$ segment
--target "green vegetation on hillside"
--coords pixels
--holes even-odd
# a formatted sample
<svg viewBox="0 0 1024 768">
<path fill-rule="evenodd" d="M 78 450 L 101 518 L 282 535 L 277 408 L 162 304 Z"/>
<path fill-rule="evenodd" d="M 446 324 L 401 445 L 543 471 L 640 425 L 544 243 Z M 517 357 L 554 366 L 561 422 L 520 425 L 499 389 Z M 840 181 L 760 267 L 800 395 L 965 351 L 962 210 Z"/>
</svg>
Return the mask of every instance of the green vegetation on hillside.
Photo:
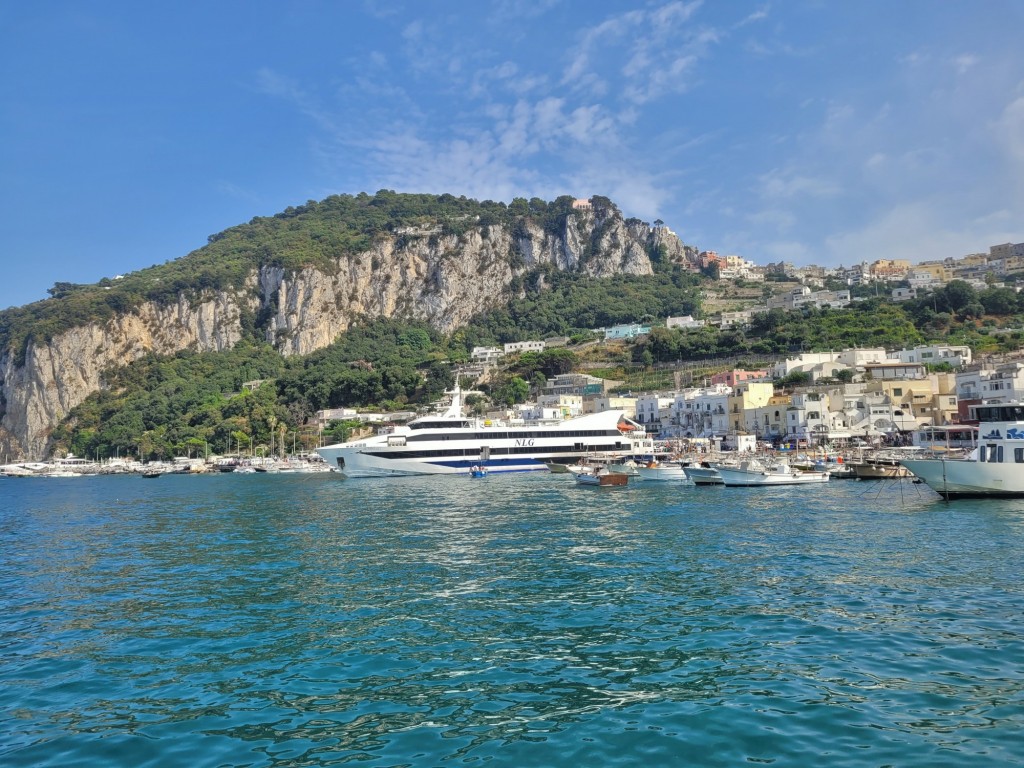
<svg viewBox="0 0 1024 768">
<path fill-rule="evenodd" d="M 539 339 L 552 336 L 569 336 L 592 329 L 633 322 L 655 322 L 669 316 L 699 314 L 701 277 L 670 266 L 649 276 L 624 275 L 613 278 L 598 279 L 561 272 L 549 266 L 535 271 L 513 289 L 521 289 L 526 295 L 511 302 L 506 308 L 494 310 L 474 319 L 463 333 L 463 337 L 476 339 L 477 343 L 510 342 L 531 338 Z"/>
<path fill-rule="evenodd" d="M 549 203 L 538 198 L 514 200 L 511 204 L 486 200 L 482 202 L 452 195 L 401 194 L 385 189 L 375 194 L 337 195 L 288 209 L 272 217 L 258 217 L 209 237 L 207 245 L 181 258 L 113 279 L 105 278 L 92 286 L 57 282 L 50 291 L 52 299 L 0 311 L 0 350 L 12 350 L 20 363 L 31 338 L 47 341 L 60 331 L 94 322 L 102 323 L 118 313 L 128 312 L 145 301 L 167 304 L 199 296 L 208 291 L 241 290 L 252 271 L 261 266 L 275 266 L 291 272 L 311 266 L 330 274 L 340 259 L 357 258 L 371 248 L 376 238 L 410 227 L 440 227 L 443 233 L 463 234 L 472 227 L 512 225 L 528 219 L 555 233 L 561 230 L 572 211 L 573 198 L 565 196 Z M 258 338 L 260 317 L 244 317 L 253 338 Z M 613 211 L 614 205 L 604 198 L 593 199 Z"/>
<path fill-rule="evenodd" d="M 140 455 L 145 458 L 165 458 L 200 451 L 223 454 L 240 450 L 269 450 L 270 444 L 311 447 L 317 438 L 309 420 L 317 409 L 338 407 L 401 406 L 431 402 L 454 383 L 450 367 L 440 361 L 445 344 L 436 331 L 424 325 L 373 320 L 350 329 L 336 345 L 304 358 L 285 359 L 269 345 L 244 342 L 227 352 L 198 354 L 185 352 L 166 358 L 151 356 L 110 373 L 110 388 L 92 395 L 74 410 L 53 435 L 58 448 L 84 456 Z"/>
</svg>

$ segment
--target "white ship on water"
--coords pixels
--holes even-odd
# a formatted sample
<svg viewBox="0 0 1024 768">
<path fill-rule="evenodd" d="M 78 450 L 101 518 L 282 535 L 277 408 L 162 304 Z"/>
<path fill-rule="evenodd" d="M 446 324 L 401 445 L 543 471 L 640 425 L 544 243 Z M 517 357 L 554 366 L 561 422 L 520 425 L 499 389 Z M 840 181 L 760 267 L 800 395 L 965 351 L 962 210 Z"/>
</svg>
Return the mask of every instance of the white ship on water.
<svg viewBox="0 0 1024 768">
<path fill-rule="evenodd" d="M 318 452 L 331 468 L 351 478 L 438 474 L 468 474 L 473 466 L 483 466 L 490 473 L 546 471 L 548 463 L 569 464 L 593 454 L 626 456 L 651 454 L 654 449 L 653 441 L 639 425 L 626 419 L 622 410 L 610 410 L 553 423 L 513 425 L 463 416 L 460 391 L 455 391 L 450 406 L 443 414 L 423 416 L 403 425 L 384 430 L 373 436 L 318 448 Z"/>
<path fill-rule="evenodd" d="M 979 424 L 979 444 L 967 459 L 904 459 L 901 464 L 930 487 L 947 499 L 982 497 L 1024 497 L 1024 404 L 1018 403 L 973 405 Z"/>
</svg>

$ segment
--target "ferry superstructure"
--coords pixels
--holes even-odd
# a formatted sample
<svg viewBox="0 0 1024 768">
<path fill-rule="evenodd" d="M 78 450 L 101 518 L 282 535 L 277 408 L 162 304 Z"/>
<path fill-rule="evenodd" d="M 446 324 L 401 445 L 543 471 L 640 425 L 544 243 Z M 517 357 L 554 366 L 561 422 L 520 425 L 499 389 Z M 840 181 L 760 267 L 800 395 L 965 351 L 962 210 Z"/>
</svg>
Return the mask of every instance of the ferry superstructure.
<svg viewBox="0 0 1024 768">
<path fill-rule="evenodd" d="M 610 410 L 553 423 L 532 425 L 512 425 L 462 416 L 460 393 L 454 393 L 451 405 L 445 413 L 417 418 L 406 425 L 392 428 L 370 437 L 322 447 L 317 450 L 331 468 L 350 478 L 437 474 L 467 474 L 474 465 L 486 466 L 488 473 L 539 471 L 547 470 L 546 462 L 570 463 L 593 454 L 641 455 L 653 453 L 653 441 L 638 425 L 625 420 L 622 410 Z"/>
<path fill-rule="evenodd" d="M 1024 497 L 1024 403 L 994 403 L 972 406 L 979 423 L 977 447 L 967 459 L 906 459 L 899 463 L 946 499 L 990 497 Z"/>
</svg>

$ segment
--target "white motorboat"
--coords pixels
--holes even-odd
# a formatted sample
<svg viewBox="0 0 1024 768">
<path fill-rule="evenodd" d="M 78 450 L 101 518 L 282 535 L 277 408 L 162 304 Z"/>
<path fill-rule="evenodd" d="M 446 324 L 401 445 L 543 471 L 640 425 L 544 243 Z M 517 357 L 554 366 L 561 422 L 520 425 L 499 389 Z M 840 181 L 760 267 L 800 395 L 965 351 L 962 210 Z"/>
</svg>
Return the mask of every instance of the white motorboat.
<svg viewBox="0 0 1024 768">
<path fill-rule="evenodd" d="M 681 463 L 670 461 L 662 462 L 657 460 L 649 462 L 645 465 L 641 464 L 636 467 L 637 476 L 643 481 L 664 481 L 689 482 L 685 469 Z"/>
<path fill-rule="evenodd" d="M 794 485 L 814 484 L 827 482 L 830 478 L 827 471 L 818 472 L 814 471 L 808 472 L 794 471 L 788 463 L 782 462 L 766 464 L 756 458 L 741 459 L 736 465 L 719 464 L 715 467 L 721 476 L 724 484 L 728 487 Z"/>
<path fill-rule="evenodd" d="M 724 481 L 717 469 L 706 462 L 702 462 L 704 463 L 687 465 L 683 468 L 687 478 L 695 485 L 723 485 Z"/>
<path fill-rule="evenodd" d="M 901 460 L 902 466 L 946 499 L 996 497 L 1024 497 L 1024 404 L 1016 402 L 971 406 L 979 423 L 979 445 L 966 459 L 926 458 Z"/>
</svg>

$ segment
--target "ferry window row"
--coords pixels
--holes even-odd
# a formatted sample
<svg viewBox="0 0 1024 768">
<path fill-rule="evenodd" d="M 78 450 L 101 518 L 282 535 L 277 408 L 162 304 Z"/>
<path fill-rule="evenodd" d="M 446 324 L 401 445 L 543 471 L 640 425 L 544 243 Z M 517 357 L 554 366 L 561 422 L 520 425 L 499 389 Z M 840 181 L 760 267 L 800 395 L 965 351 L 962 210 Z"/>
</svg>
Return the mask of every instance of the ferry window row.
<svg viewBox="0 0 1024 768">
<path fill-rule="evenodd" d="M 409 435 L 406 441 L 461 441 L 472 440 L 487 443 L 500 440 L 553 438 L 582 437 L 621 437 L 621 433 L 616 429 L 604 430 L 579 430 L 573 431 L 557 430 L 518 431 L 513 433 L 493 431 L 457 434 L 433 434 Z"/>
<path fill-rule="evenodd" d="M 514 447 L 490 448 L 490 457 L 521 455 L 575 454 L 579 455 L 588 451 L 595 452 L 612 452 L 624 450 L 620 444 L 601 445 L 589 446 L 584 450 L 566 445 L 545 447 L 539 450 L 535 447 Z M 390 459 L 410 459 L 429 458 L 466 457 L 475 458 L 480 456 L 481 452 L 479 448 L 456 448 L 452 449 L 413 451 L 392 451 L 382 452 L 366 451 L 367 455 Z"/>
</svg>

